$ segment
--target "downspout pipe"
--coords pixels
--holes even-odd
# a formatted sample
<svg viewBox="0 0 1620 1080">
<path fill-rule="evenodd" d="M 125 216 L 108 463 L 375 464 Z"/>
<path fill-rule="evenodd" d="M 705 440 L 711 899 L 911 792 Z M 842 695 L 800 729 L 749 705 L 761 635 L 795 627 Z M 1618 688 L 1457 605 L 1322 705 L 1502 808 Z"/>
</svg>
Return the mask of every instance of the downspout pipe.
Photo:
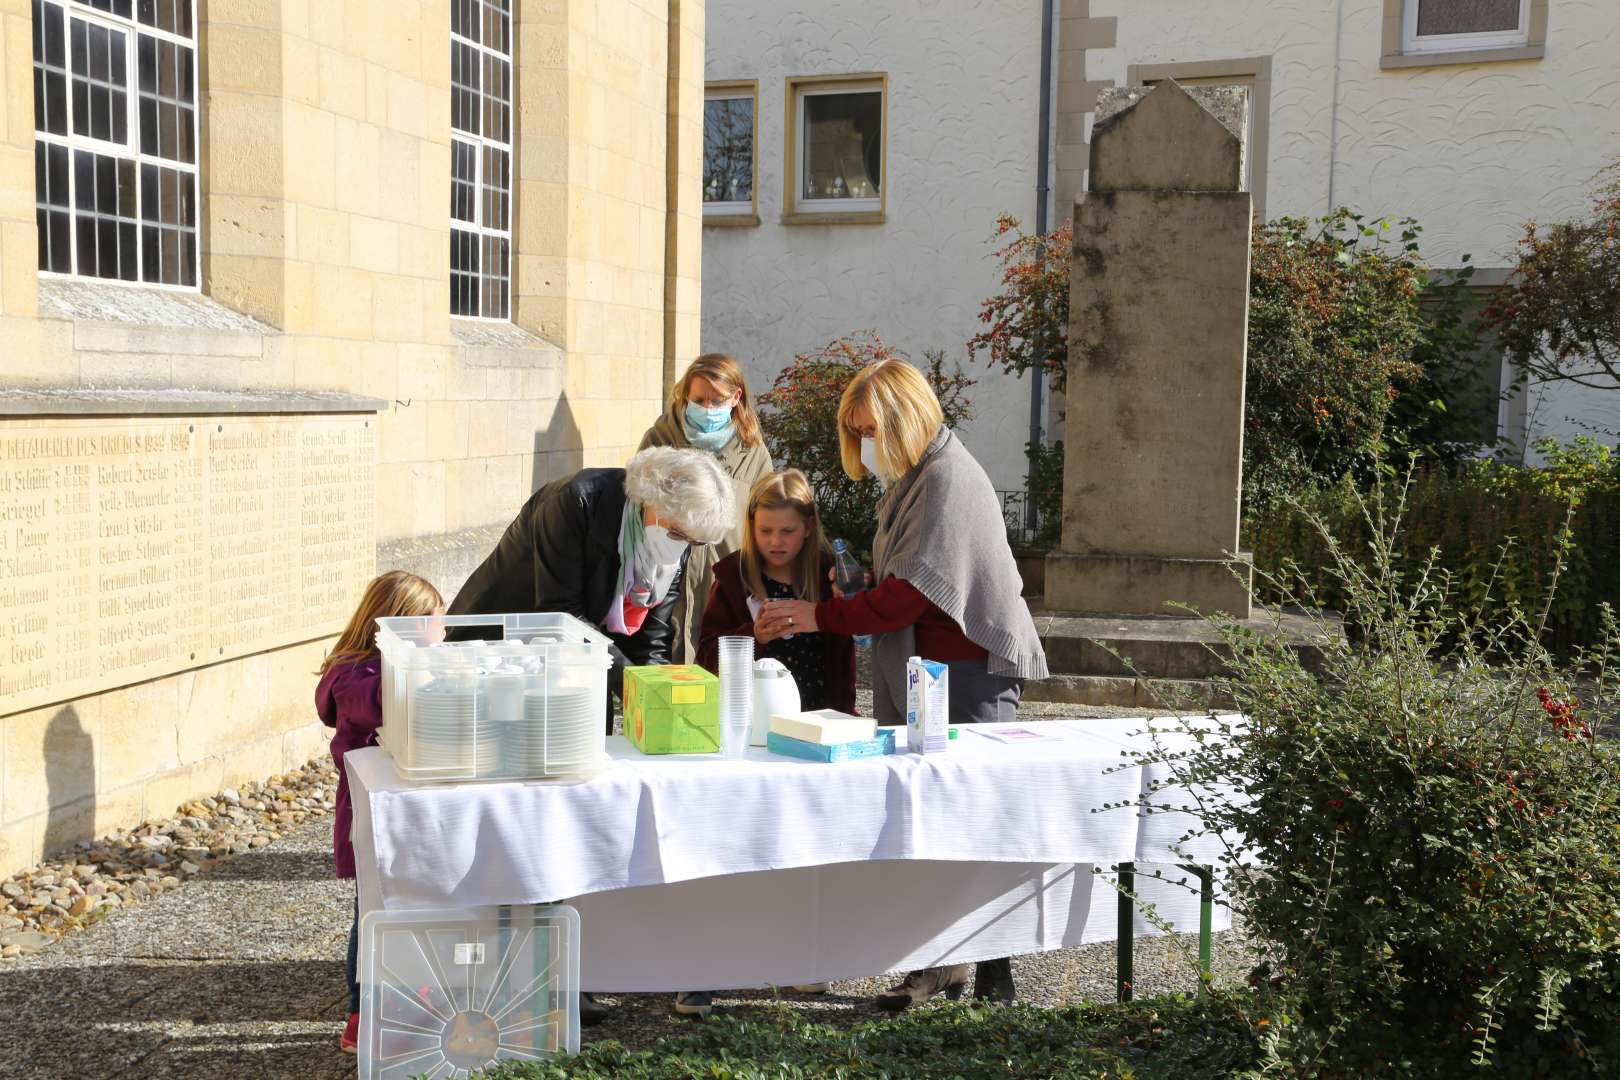
<svg viewBox="0 0 1620 1080">
<path fill-rule="evenodd" d="M 1054 5 L 1059 0 L 1041 0 L 1041 52 L 1035 229 L 1038 234 L 1045 234 L 1049 229 L 1051 153 L 1053 139 L 1052 116 L 1052 97 L 1054 34 Z M 1030 372 L 1030 394 L 1029 443 L 1038 446 L 1043 440 L 1042 414 L 1044 403 L 1045 366 L 1038 366 Z M 1026 528 L 1032 533 L 1037 527 L 1033 502 L 1026 498 L 1025 516 Z M 1030 459 L 1025 493 L 1032 494 L 1037 480 L 1035 461 Z"/>
</svg>

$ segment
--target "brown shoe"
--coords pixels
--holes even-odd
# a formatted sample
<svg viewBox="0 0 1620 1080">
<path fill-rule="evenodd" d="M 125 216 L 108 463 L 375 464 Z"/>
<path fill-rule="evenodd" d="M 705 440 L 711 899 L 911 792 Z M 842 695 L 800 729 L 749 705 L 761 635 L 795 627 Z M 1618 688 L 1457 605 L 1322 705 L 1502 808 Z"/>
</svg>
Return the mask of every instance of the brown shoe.
<svg viewBox="0 0 1620 1080">
<path fill-rule="evenodd" d="M 965 988 L 969 974 L 968 964 L 916 970 L 909 973 L 900 984 L 886 991 L 875 999 L 876 1007 L 891 1012 L 900 1012 L 914 1004 L 920 1004 L 941 993 L 951 1000 L 959 999 Z"/>
</svg>

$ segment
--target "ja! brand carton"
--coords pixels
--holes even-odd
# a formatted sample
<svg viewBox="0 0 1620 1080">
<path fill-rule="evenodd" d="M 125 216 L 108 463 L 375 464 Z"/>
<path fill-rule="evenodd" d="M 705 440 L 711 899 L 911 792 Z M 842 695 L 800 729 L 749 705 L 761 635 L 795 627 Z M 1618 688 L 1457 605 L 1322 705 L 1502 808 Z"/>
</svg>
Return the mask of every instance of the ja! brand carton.
<svg viewBox="0 0 1620 1080">
<path fill-rule="evenodd" d="M 911 656 L 907 663 L 906 685 L 907 749 L 915 753 L 936 753 L 948 750 L 949 728 L 948 705 L 948 665 Z"/>
<path fill-rule="evenodd" d="M 717 753 L 720 747 L 719 702 L 719 680 L 715 675 L 696 665 L 627 666 L 624 676 L 624 715 L 626 736 L 645 754 Z"/>
</svg>

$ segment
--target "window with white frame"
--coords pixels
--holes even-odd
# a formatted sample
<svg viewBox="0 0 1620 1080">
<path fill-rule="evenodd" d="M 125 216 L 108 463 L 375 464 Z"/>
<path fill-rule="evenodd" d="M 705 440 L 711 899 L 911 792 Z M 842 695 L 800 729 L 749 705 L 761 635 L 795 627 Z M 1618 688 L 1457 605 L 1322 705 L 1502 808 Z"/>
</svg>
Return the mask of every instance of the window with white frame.
<svg viewBox="0 0 1620 1080">
<path fill-rule="evenodd" d="M 731 217 L 755 214 L 754 186 L 757 106 L 757 85 L 752 83 L 710 84 L 706 91 L 704 122 L 703 208 L 706 217 Z"/>
<path fill-rule="evenodd" d="M 883 211 L 883 176 L 885 153 L 885 87 L 881 76 L 826 81 L 809 79 L 792 80 L 790 212 L 877 214 Z"/>
<path fill-rule="evenodd" d="M 1529 41 L 1530 0 L 1405 0 L 1403 34 L 1404 52 L 1454 51 L 1521 46 Z"/>
<path fill-rule="evenodd" d="M 195 289 L 198 285 L 197 51 L 194 0 L 32 0 L 36 207 L 40 272 Z"/>
<path fill-rule="evenodd" d="M 450 287 L 452 315 L 503 320 L 510 318 L 511 268 L 513 39 L 511 0 L 451 0 L 452 172 Z"/>
</svg>

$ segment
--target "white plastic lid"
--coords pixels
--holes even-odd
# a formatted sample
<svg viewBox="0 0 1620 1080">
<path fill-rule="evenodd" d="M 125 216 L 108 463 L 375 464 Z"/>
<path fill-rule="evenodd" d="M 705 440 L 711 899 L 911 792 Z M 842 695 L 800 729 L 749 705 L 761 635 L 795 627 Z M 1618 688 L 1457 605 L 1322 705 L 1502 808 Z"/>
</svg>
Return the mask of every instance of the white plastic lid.
<svg viewBox="0 0 1620 1080">
<path fill-rule="evenodd" d="M 361 931 L 362 1016 L 358 1050 L 358 1075 L 364 1080 L 403 1080 L 423 1076 L 464 1076 L 502 1061 L 538 1061 L 578 1051 L 579 915 L 571 906 L 555 905 L 483 908 L 454 911 L 379 911 L 366 914 Z"/>
</svg>

